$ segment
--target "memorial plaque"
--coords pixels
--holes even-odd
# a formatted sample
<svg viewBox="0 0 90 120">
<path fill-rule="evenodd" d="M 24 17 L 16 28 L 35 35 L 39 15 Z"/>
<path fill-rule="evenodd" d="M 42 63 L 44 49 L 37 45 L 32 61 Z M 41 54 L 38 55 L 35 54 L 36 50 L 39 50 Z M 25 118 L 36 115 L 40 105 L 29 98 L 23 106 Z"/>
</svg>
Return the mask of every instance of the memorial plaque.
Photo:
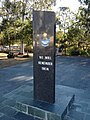
<svg viewBox="0 0 90 120">
<path fill-rule="evenodd" d="M 55 14 L 54 12 L 46 11 L 34 11 L 33 14 L 33 44 L 34 50 L 33 63 L 34 69 L 33 67 L 34 81 L 34 99 L 37 100 L 46 102 L 50 103 L 54 103 L 55 101 Z"/>
</svg>

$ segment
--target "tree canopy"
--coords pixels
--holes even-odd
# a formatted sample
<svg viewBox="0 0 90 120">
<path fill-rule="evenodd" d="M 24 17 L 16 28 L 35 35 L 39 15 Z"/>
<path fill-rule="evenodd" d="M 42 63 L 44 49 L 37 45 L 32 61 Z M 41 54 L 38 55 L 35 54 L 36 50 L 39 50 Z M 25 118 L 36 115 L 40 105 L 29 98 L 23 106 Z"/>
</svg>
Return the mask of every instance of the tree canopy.
<svg viewBox="0 0 90 120">
<path fill-rule="evenodd" d="M 32 39 L 33 35 L 32 20 L 33 20 L 32 15 L 33 10 L 51 10 L 52 6 L 56 3 L 55 2 L 54 0 L 15 0 L 5 0 L 2 3 L 1 7 L 0 5 L 0 21 L 1 19 L 0 26 L 0 45 L 9 45 L 9 46 L 19 41 L 19 42 L 22 41 L 26 44 L 27 48 L 28 46 L 32 46 Z M 70 55 L 72 54 L 72 51 L 79 51 L 79 52 L 80 55 L 84 54 L 90 56 L 90 15 L 88 7 L 81 6 L 83 7 L 80 7 L 78 12 L 77 14 L 71 13 L 72 12 L 68 9 L 63 9 L 63 11 L 59 13 L 56 19 L 56 22 L 59 23 L 59 31 L 57 31 L 56 36 L 56 46 L 62 48 L 65 52 L 65 54 Z M 65 10 L 67 12 L 64 14 Z"/>
</svg>

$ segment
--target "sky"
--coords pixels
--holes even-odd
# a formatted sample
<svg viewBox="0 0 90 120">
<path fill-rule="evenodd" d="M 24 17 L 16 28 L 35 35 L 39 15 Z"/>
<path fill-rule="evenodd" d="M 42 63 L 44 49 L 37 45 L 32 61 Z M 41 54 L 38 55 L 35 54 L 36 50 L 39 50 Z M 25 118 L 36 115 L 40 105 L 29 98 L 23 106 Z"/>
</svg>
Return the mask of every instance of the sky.
<svg viewBox="0 0 90 120">
<path fill-rule="evenodd" d="M 81 4 L 77 1 L 79 0 L 57 0 L 56 2 L 56 6 L 54 7 L 54 11 L 58 11 L 56 10 L 60 8 L 58 7 L 70 7 L 70 10 L 74 12 L 77 12 L 78 9 L 80 5 Z"/>
<path fill-rule="evenodd" d="M 57 9 L 59 9 L 59 7 L 70 7 L 71 11 L 76 12 L 78 8 L 80 6 L 80 3 L 78 2 L 78 0 L 56 0 L 56 7 L 54 7 L 54 11 L 57 11 Z M 1 0 L 0 0 L 1 1 Z M 3 0 L 2 1 L 3 1 Z M 1 5 L 0 5 L 1 6 Z"/>
<path fill-rule="evenodd" d="M 59 10 L 59 7 L 70 7 L 70 10 L 76 13 L 80 5 L 80 3 L 78 2 L 78 0 L 56 0 L 56 6 L 53 9 L 55 12 Z M 1 0 L 0 0 L 1 1 Z M 2 1 L 3 1 L 3 0 Z M 1 5 L 0 6 L 1 6 Z"/>
</svg>

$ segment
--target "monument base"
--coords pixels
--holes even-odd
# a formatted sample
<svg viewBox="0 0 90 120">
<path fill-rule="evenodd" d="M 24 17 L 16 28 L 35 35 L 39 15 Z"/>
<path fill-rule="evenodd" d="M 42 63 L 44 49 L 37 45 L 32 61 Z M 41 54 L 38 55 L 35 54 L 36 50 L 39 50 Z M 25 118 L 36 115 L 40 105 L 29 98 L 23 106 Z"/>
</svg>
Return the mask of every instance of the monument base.
<svg viewBox="0 0 90 120">
<path fill-rule="evenodd" d="M 28 97 L 28 100 L 27 98 L 20 100 L 17 101 L 16 105 L 16 109 L 17 109 L 22 112 L 26 114 L 31 115 L 37 118 L 39 118 L 43 120 L 63 120 L 65 116 L 69 111 L 71 107 L 75 97 L 74 95 L 70 95 L 68 96 L 60 92 L 63 92 L 58 89 L 59 86 L 57 84 L 56 88 L 55 101 L 55 103 L 54 104 L 50 104 L 42 101 L 37 101 L 33 100 L 33 97 L 32 96 L 33 94 L 32 88 L 29 90 L 31 90 L 30 92 L 32 95 L 30 95 L 31 97 Z"/>
</svg>

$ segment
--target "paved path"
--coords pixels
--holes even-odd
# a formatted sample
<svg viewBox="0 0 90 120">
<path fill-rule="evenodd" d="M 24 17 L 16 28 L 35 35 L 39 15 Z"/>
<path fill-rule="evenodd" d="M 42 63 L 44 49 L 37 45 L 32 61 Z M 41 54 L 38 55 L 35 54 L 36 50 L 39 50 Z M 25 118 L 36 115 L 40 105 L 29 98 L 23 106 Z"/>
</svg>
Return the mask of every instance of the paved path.
<svg viewBox="0 0 90 120">
<path fill-rule="evenodd" d="M 65 94 L 74 93 L 76 94 L 76 100 L 74 104 L 73 105 L 71 112 L 66 116 L 66 120 L 90 120 L 90 58 L 76 57 L 62 57 L 58 56 L 56 60 L 56 84 L 59 85 L 65 85 L 61 87 L 63 89 L 62 93 L 64 94 L 65 93 L 63 92 L 66 88 L 67 93 Z M 31 120 L 35 119 L 33 118 L 32 117 L 19 112 L 12 108 L 15 102 L 14 100 L 9 100 L 4 96 L 6 95 L 16 89 L 16 90 L 22 86 L 26 84 L 28 85 L 33 78 L 33 67 L 32 62 L 28 62 L 23 64 L 10 67 L 2 69 L 0 69 L 0 120 Z M 35 120 L 37 120 L 36 117 Z M 65 87 L 66 86 L 68 87 Z"/>
<path fill-rule="evenodd" d="M 56 64 L 56 84 L 59 84 L 68 86 L 80 89 L 89 90 L 90 92 L 90 58 L 78 57 L 57 57 Z"/>
</svg>

